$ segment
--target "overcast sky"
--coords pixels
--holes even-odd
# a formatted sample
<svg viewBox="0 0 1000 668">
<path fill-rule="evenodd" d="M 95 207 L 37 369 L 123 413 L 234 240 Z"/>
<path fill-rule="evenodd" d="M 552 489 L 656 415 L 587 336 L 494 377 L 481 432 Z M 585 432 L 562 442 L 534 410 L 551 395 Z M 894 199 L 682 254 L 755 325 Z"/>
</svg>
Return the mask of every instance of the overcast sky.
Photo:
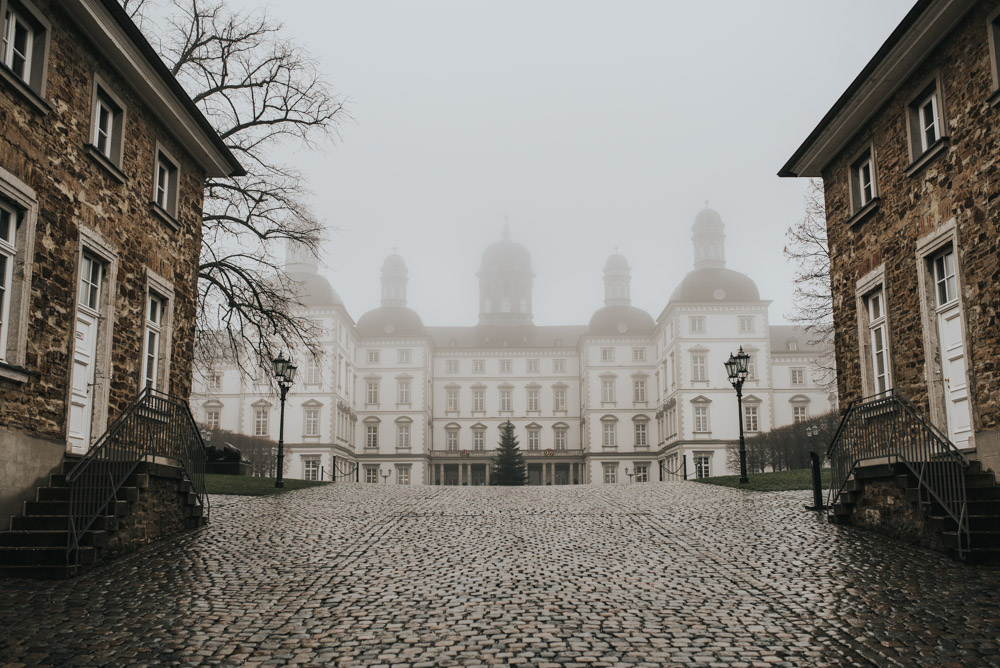
<svg viewBox="0 0 1000 668">
<path fill-rule="evenodd" d="M 428 325 L 472 325 L 479 314 L 477 272 L 484 247 L 499 239 L 506 215 L 515 240 L 529 247 L 535 272 L 534 315 L 535 324 L 586 324 L 603 302 L 602 267 L 616 246 L 632 266 L 632 303 L 657 317 L 677 284 L 693 265 L 689 226 L 706 199 L 726 223 L 728 267 L 750 274 L 771 304 L 771 323 L 782 322 L 791 309 L 792 268 L 782 256 L 785 230 L 801 216 L 805 181 L 776 178 L 778 170 L 905 15 L 914 0 L 672 2 L 496 1 L 285 0 L 271 4 L 270 11 L 316 58 L 334 88 L 347 99 L 352 119 L 341 125 L 339 138 L 321 151 L 295 153 L 294 162 L 307 176 L 316 211 L 331 229 L 322 268 L 355 319 L 379 304 L 379 268 L 395 246 L 409 266 L 409 303 Z"/>
</svg>

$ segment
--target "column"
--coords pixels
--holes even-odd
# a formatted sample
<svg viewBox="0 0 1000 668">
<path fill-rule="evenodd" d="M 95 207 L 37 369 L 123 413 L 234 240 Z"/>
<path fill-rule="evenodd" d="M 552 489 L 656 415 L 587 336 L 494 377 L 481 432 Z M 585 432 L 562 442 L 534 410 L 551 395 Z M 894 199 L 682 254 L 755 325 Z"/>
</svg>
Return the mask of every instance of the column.
<svg viewBox="0 0 1000 668">
<path fill-rule="evenodd" d="M 469 475 L 468 464 L 460 464 L 460 469 L 459 486 L 465 486 L 469 484 Z"/>
<path fill-rule="evenodd" d="M 554 463 L 547 463 L 546 466 L 547 478 L 547 482 L 546 484 L 550 485 L 554 484 Z"/>
<path fill-rule="evenodd" d="M 490 471 L 491 467 L 490 463 L 487 463 L 485 467 L 485 482 L 486 486 L 490 486 Z"/>
<path fill-rule="evenodd" d="M 442 472 L 443 465 L 439 464 L 434 464 L 435 474 L 435 480 L 434 485 L 443 485 Z"/>
</svg>

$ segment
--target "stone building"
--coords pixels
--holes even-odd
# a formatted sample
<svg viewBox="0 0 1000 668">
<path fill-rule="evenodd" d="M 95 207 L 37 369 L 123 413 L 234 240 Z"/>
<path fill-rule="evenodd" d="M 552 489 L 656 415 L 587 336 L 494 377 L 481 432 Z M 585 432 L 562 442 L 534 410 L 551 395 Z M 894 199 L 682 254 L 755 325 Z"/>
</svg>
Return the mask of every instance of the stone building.
<svg viewBox="0 0 1000 668">
<path fill-rule="evenodd" d="M 682 281 L 658 319 L 630 303 L 631 270 L 625 257 L 615 252 L 604 267 L 605 300 L 587 325 L 542 326 L 533 324 L 533 273 L 529 249 L 511 239 L 509 230 L 484 251 L 478 277 L 480 289 L 478 324 L 464 327 L 428 327 L 407 304 L 408 269 L 400 255 L 389 255 L 382 268 L 382 304 L 353 322 L 337 296 L 313 263 L 296 277 L 308 302 L 305 316 L 321 320 L 327 331 L 324 358 L 308 362 L 331 394 L 320 392 L 320 383 L 297 382 L 288 395 L 285 432 L 287 477 L 329 478 L 357 462 L 359 480 L 373 484 L 487 485 L 501 425 L 510 419 L 527 460 L 529 484 L 628 483 L 714 475 L 728 473 L 726 450 L 739 436 L 736 398 L 722 364 L 741 345 L 754 356 L 745 414 L 748 434 L 830 411 L 837 399 L 818 385 L 810 368 L 822 352 L 809 347 L 802 333 L 768 323 L 768 303 L 750 278 L 725 267 L 724 226 L 718 213 L 707 208 L 698 214 L 693 230 L 695 269 Z M 235 370 L 226 370 L 226 386 L 196 383 L 192 411 L 210 426 L 277 438 L 277 409 L 265 388 L 240 382 Z"/>
<path fill-rule="evenodd" d="M 839 394 L 842 405 L 893 390 L 905 396 L 963 453 L 995 471 L 1000 470 L 1000 373 L 996 352 L 1000 344 L 997 314 L 1000 303 L 1000 161 L 1000 122 L 1000 4 L 994 0 L 921 0 L 910 12 L 782 169 L 779 176 L 823 177 L 832 268 Z"/>
<path fill-rule="evenodd" d="M 0 526 L 16 513 L 68 453 L 84 453 L 146 386 L 186 399 L 191 387 L 196 278 L 200 250 L 203 185 L 206 177 L 243 173 L 238 163 L 115 0 L 0 0 L 4 29 L 0 69 L 0 472 Z"/>
</svg>

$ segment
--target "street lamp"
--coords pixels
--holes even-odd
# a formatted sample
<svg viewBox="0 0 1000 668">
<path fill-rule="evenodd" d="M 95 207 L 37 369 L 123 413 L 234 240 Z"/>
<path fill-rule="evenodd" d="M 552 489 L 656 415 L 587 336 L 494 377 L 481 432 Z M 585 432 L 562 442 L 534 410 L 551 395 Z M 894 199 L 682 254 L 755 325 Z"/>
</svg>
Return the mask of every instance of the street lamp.
<svg viewBox="0 0 1000 668">
<path fill-rule="evenodd" d="M 628 468 L 626 466 L 625 471 L 625 473 L 629 478 L 631 484 L 633 477 L 635 474 L 635 472 L 629 472 Z"/>
<path fill-rule="evenodd" d="M 280 390 L 280 410 L 279 433 L 277 460 L 277 476 L 275 482 L 275 488 L 284 488 L 283 474 L 283 437 L 284 413 L 286 394 L 292 385 L 297 367 L 280 353 L 272 362 L 272 370 Z"/>
<path fill-rule="evenodd" d="M 724 363 L 729 380 L 737 392 L 739 429 L 740 441 L 739 447 L 740 463 L 740 484 L 747 484 L 749 481 L 747 476 L 746 457 L 743 416 L 742 411 L 742 390 L 743 384 L 748 375 L 749 354 L 744 352 L 742 346 L 736 355 L 731 354 L 728 360 Z"/>
<path fill-rule="evenodd" d="M 383 482 L 386 483 L 392 472 L 392 469 L 390 468 L 384 473 L 382 473 L 381 467 L 379 470 L 379 475 L 383 478 Z"/>
</svg>

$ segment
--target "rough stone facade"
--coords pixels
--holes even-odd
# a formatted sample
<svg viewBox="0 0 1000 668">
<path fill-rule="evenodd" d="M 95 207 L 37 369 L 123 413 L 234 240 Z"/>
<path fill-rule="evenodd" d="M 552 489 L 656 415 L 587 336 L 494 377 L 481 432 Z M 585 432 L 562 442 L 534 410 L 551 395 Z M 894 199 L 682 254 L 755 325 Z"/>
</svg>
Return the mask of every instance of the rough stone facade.
<svg viewBox="0 0 1000 668">
<path fill-rule="evenodd" d="M 946 551 L 950 547 L 943 543 L 941 534 L 930 529 L 919 504 L 910 502 L 906 496 L 906 490 L 899 487 L 891 477 L 884 480 L 869 480 L 864 482 L 864 489 L 850 517 L 850 524 L 882 533 L 907 542 L 940 551 Z"/>
<path fill-rule="evenodd" d="M 1000 427 L 1000 365 L 995 354 L 1000 345 L 1000 262 L 1000 130 L 994 77 L 991 70 L 990 23 L 999 3 L 986 1 L 977 3 L 926 58 L 823 171 L 830 247 L 840 405 L 845 408 L 864 395 L 857 286 L 861 278 L 883 264 L 893 385 L 942 427 L 944 401 L 934 380 L 940 368 L 935 347 L 927 343 L 936 323 L 926 316 L 928 293 L 920 289 L 921 264 L 928 261 L 918 250 L 919 240 L 954 224 L 959 293 L 963 313 L 973 437 L 968 444 L 980 446 L 977 456 L 997 471 L 1000 460 L 987 435 Z M 919 169 L 911 166 L 907 119 L 909 106 L 936 75 L 939 85 L 943 131 L 947 146 Z M 852 220 L 850 173 L 854 159 L 869 146 L 874 149 L 878 203 L 876 210 L 860 221 Z"/>
</svg>

